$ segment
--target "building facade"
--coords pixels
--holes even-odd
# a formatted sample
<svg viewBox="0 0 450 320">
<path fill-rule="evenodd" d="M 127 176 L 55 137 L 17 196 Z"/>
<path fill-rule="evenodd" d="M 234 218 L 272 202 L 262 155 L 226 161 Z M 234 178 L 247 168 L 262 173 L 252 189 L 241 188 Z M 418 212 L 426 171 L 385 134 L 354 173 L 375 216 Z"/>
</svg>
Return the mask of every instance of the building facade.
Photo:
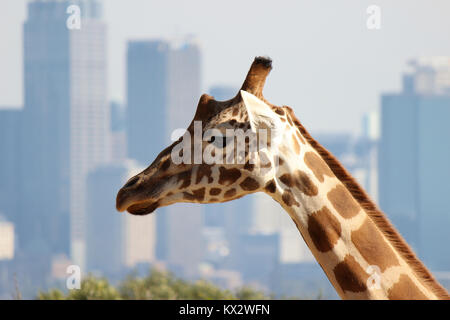
<svg viewBox="0 0 450 320">
<path fill-rule="evenodd" d="M 22 128 L 21 172 L 22 178 L 21 194 L 24 198 L 20 212 L 20 223 L 18 224 L 19 246 L 25 250 L 37 250 L 36 245 L 50 254 L 64 253 L 71 256 L 75 263 L 83 266 L 85 261 L 86 199 L 85 187 L 88 171 L 108 160 L 110 155 L 108 143 L 109 117 L 106 90 L 106 26 L 100 17 L 101 11 L 98 1 L 92 0 L 79 1 L 33 1 L 28 4 L 28 16 L 24 26 L 24 59 L 25 101 Z M 69 29 L 66 24 L 68 17 L 67 8 L 75 3 L 80 9 L 81 29 Z"/>
<path fill-rule="evenodd" d="M 0 148 L 1 152 L 0 159 L 0 210 L 10 221 L 14 221 L 16 218 L 18 213 L 19 199 L 19 180 L 17 177 L 19 170 L 19 164 L 18 162 L 20 150 L 20 122 L 22 114 L 21 108 L 4 107 L 0 107 Z"/>
<path fill-rule="evenodd" d="M 379 191 L 380 205 L 403 235 L 429 267 L 434 270 L 450 270 L 450 256 L 443 254 L 439 249 L 439 244 L 450 242 L 447 230 L 450 223 L 450 207 L 446 198 L 449 189 L 450 171 L 448 164 L 450 160 L 450 126 L 446 123 L 450 116 L 450 96 L 446 90 L 450 82 L 444 82 L 443 74 L 449 75 L 450 58 L 443 66 L 442 58 L 436 59 L 422 59 L 414 64 L 415 68 L 404 76 L 403 92 L 394 94 L 385 94 L 382 98 L 381 123 L 381 136 L 379 150 Z"/>
<path fill-rule="evenodd" d="M 128 156 L 143 165 L 148 165 L 166 145 L 168 141 L 166 131 L 166 125 L 168 110 L 167 106 L 168 86 L 168 64 L 170 48 L 168 42 L 157 40 L 152 41 L 131 41 L 128 43 L 127 56 L 127 104 L 126 123 Z"/>
</svg>

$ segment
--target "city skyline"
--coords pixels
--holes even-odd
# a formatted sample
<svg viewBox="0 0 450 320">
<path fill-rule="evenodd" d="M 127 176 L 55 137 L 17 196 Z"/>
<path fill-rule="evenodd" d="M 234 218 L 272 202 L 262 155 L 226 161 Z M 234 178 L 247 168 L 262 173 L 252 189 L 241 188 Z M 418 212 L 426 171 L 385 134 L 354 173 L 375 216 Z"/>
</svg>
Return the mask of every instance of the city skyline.
<svg viewBox="0 0 450 320">
<path fill-rule="evenodd" d="M 132 270 L 141 271 L 152 266 L 161 266 L 187 279 L 207 278 L 228 289 L 247 284 L 279 294 L 297 294 L 301 288 L 320 288 L 332 299 L 336 294 L 304 239 L 300 236 L 298 224 L 277 202 L 263 194 L 251 194 L 231 202 L 208 204 L 179 203 L 158 209 L 157 213 L 144 218 L 116 212 L 115 195 L 122 185 L 142 180 L 127 180 L 150 165 L 160 151 L 172 143 L 171 136 L 175 129 L 186 128 L 194 115 L 201 93 L 212 94 L 218 101 L 227 100 L 238 94 L 243 75 L 254 56 L 246 57 L 247 51 L 229 52 L 230 59 L 223 58 L 212 64 L 207 32 L 193 38 L 185 32 L 179 37 L 172 37 L 165 31 L 156 36 L 144 26 L 140 32 L 150 35 L 139 39 L 129 35 L 130 29 L 114 37 L 118 24 L 110 19 L 117 7 L 106 6 L 106 19 L 102 19 L 101 0 L 76 0 L 83 10 L 81 30 L 72 30 L 66 26 L 68 0 L 35 1 L 28 2 L 28 13 L 22 24 L 23 108 L 0 101 L 0 150 L 7 150 L 0 158 L 0 227 L 7 231 L 0 240 L 0 296 L 5 293 L 2 285 L 11 285 L 11 274 L 17 272 L 30 291 L 42 286 L 61 284 L 64 279 L 64 267 L 70 263 L 79 265 L 84 272 L 93 272 L 116 280 Z M 344 110 L 322 108 L 329 97 L 312 98 L 319 92 L 334 95 L 343 87 L 338 78 L 351 82 L 358 80 L 353 69 L 347 73 L 326 61 L 308 81 L 308 75 L 300 75 L 298 83 L 303 89 L 294 89 L 299 67 L 309 63 L 302 59 L 275 59 L 266 98 L 281 106 L 285 100 L 277 97 L 303 96 L 305 90 L 316 87 L 305 99 L 316 102 L 315 110 L 292 106 L 300 121 L 326 149 L 330 151 L 356 179 L 394 223 L 431 271 L 450 272 L 450 260 L 434 249 L 446 236 L 445 227 L 450 221 L 450 209 L 445 202 L 450 172 L 446 167 L 450 154 L 445 146 L 450 133 L 445 121 L 450 113 L 450 46 L 437 55 L 396 56 L 395 79 L 385 74 L 389 81 L 387 87 L 361 81 L 362 90 L 345 88 L 335 105 L 353 105 Z M 367 98 L 375 108 L 353 110 L 356 103 L 369 89 L 377 97 Z M 119 40 L 125 48 L 121 67 L 110 62 L 119 60 L 114 50 Z M 381 34 L 392 25 L 393 12 L 388 13 Z M 340 121 L 340 116 L 351 120 L 343 126 L 328 125 Z M 364 9 L 358 19 L 344 25 L 344 29 L 366 17 Z M 310 71 L 319 65 L 315 62 L 308 65 Z M 343 52 L 329 58 L 336 62 Z M 360 36 L 369 32 L 363 24 Z M 6 87 L 0 75 L 0 90 Z M 354 68 L 359 68 L 362 60 L 356 60 Z M 381 59 L 384 68 L 392 63 Z M 337 88 L 328 89 L 333 80 Z M 119 82 L 125 90 L 117 90 Z M 378 38 L 373 32 L 368 38 Z M 289 72 L 289 78 L 279 78 Z M 402 82 L 398 90 L 395 82 Z"/>
<path fill-rule="evenodd" d="M 155 38 L 176 39 L 189 34 L 196 35 L 201 43 L 204 54 L 202 93 L 215 84 L 238 86 L 248 64 L 254 56 L 267 55 L 273 57 L 276 70 L 272 73 L 266 96 L 275 103 L 292 106 L 313 133 L 336 131 L 361 132 L 360 124 L 350 120 L 355 117 L 359 119 L 364 113 L 375 110 L 379 103 L 379 95 L 384 92 L 401 90 L 401 81 L 395 76 L 402 72 L 406 61 L 414 57 L 436 55 L 450 55 L 450 43 L 441 40 L 442 31 L 450 29 L 450 22 L 442 15 L 450 10 L 448 1 L 437 1 L 431 6 L 421 0 L 407 1 L 378 1 L 381 10 L 381 30 L 367 30 L 366 26 L 368 1 L 355 4 L 328 1 L 324 3 L 283 1 L 276 5 L 269 2 L 260 2 L 256 8 L 252 2 L 232 2 L 212 4 L 208 1 L 157 3 L 150 1 L 135 0 L 131 1 L 104 1 L 105 21 L 108 25 L 109 100 L 125 102 L 126 94 L 125 76 L 126 72 L 126 40 Z M 8 77 L 0 75 L 0 91 L 5 93 L 0 98 L 0 105 L 20 105 L 22 88 L 21 62 L 21 23 L 26 19 L 25 0 L 3 2 L 3 12 L 11 12 L 0 20 L 0 37 L 6 40 L 9 45 L 3 50 L 5 60 L 0 62 L 0 68 Z M 287 36 L 279 37 L 279 32 L 285 32 Z M 231 15 L 234 21 L 231 25 L 228 19 Z M 321 117 L 326 112 L 330 117 Z M 269 24 L 265 21 L 278 21 Z"/>
</svg>

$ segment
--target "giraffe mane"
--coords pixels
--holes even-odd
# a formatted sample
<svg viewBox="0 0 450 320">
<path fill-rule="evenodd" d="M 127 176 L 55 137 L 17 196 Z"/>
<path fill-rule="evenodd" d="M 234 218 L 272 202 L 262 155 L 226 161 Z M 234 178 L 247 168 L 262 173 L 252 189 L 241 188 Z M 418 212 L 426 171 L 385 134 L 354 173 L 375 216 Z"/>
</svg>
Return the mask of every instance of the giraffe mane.
<svg viewBox="0 0 450 320">
<path fill-rule="evenodd" d="M 290 107 L 284 106 L 291 117 L 293 122 L 300 131 L 303 136 L 318 153 L 327 164 L 335 175 L 344 185 L 355 199 L 367 213 L 370 218 L 393 246 L 404 260 L 419 277 L 427 287 L 429 287 L 436 296 L 441 299 L 450 299 L 450 297 L 446 290 L 439 284 L 431 273 L 419 259 L 403 238 L 391 223 L 384 213 L 378 208 L 365 191 L 356 181 L 337 159 L 326 149 L 312 137 L 299 121 Z"/>
</svg>

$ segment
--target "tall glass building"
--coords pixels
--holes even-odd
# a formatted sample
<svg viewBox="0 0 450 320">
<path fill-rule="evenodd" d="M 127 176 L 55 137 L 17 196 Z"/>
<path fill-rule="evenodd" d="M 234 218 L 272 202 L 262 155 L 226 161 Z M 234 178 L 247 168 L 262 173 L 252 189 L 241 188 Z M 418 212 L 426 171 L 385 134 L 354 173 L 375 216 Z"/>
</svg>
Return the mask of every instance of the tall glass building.
<svg viewBox="0 0 450 320">
<path fill-rule="evenodd" d="M 20 149 L 20 143 L 19 139 L 20 129 L 20 121 L 22 113 L 22 108 L 0 107 L 0 211 L 11 221 L 15 221 L 17 216 L 19 201 L 19 182 L 18 175 L 19 169 L 18 160 Z"/>
<path fill-rule="evenodd" d="M 153 41 L 131 41 L 128 43 L 127 58 L 127 112 L 126 121 L 128 156 L 143 165 L 148 165 L 151 160 L 167 145 L 166 122 L 168 111 L 167 105 L 168 93 L 168 74 L 169 44 L 164 41 L 155 40 Z"/>
<path fill-rule="evenodd" d="M 109 129 L 109 107 L 107 103 L 106 80 L 106 26 L 100 18 L 101 8 L 97 0 L 63 1 L 50 0 L 28 2 L 28 16 L 24 26 L 24 85 L 25 93 L 24 114 L 22 126 L 21 181 L 21 194 L 20 223 L 17 224 L 20 249 L 31 252 L 44 252 L 51 254 L 64 253 L 71 256 L 75 263 L 83 267 L 85 258 L 85 228 L 86 180 L 88 171 L 109 159 L 108 133 Z M 70 5 L 77 5 L 80 10 L 81 24 L 79 29 L 69 29 L 66 22 L 70 15 L 66 11 Z"/>
<path fill-rule="evenodd" d="M 401 93 L 382 95 L 381 126 L 381 135 L 379 149 L 379 204 L 406 239 L 430 268 L 434 270 L 450 270 L 450 254 L 443 254 L 441 245 L 450 242 L 448 230 L 450 223 L 450 205 L 448 201 L 448 193 L 450 185 L 450 127 L 447 122 L 450 117 L 450 58 L 436 58 L 432 59 L 419 59 L 410 63 L 411 69 L 403 78 L 404 87 Z"/>
</svg>

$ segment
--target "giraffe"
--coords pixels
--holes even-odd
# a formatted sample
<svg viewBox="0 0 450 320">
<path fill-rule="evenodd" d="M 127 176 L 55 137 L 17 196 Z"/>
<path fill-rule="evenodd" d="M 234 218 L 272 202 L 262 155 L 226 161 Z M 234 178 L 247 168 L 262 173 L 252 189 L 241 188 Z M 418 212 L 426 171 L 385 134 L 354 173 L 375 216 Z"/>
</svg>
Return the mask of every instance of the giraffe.
<svg viewBox="0 0 450 320">
<path fill-rule="evenodd" d="M 146 215 L 161 207 L 179 202 L 214 203 L 230 201 L 254 192 L 264 192 L 280 204 L 290 216 L 313 255 L 342 299 L 449 299 L 448 293 L 434 278 L 387 219 L 353 178 L 331 153 L 314 140 L 296 117 L 289 106 L 274 106 L 264 98 L 262 92 L 267 76 L 272 68 L 272 59 L 263 57 L 256 57 L 238 94 L 228 101 L 215 101 L 213 97 L 203 94 L 200 98 L 194 118 L 183 136 L 161 152 L 147 169 L 132 178 L 119 190 L 116 201 L 118 212 L 126 211 L 135 215 Z M 244 148 L 240 151 L 224 152 L 235 138 L 229 136 L 227 130 L 240 130 L 251 133 L 243 140 Z M 215 161 L 192 161 L 197 150 L 215 157 Z M 250 145 L 250 141 L 265 141 L 264 147 L 255 152 Z M 197 146 L 188 137 L 196 134 L 195 130 L 200 131 L 201 139 Z M 173 159 L 174 153 L 186 160 L 179 163 Z M 215 135 L 207 135 L 215 129 Z M 180 150 L 180 145 L 187 147 Z"/>
</svg>

